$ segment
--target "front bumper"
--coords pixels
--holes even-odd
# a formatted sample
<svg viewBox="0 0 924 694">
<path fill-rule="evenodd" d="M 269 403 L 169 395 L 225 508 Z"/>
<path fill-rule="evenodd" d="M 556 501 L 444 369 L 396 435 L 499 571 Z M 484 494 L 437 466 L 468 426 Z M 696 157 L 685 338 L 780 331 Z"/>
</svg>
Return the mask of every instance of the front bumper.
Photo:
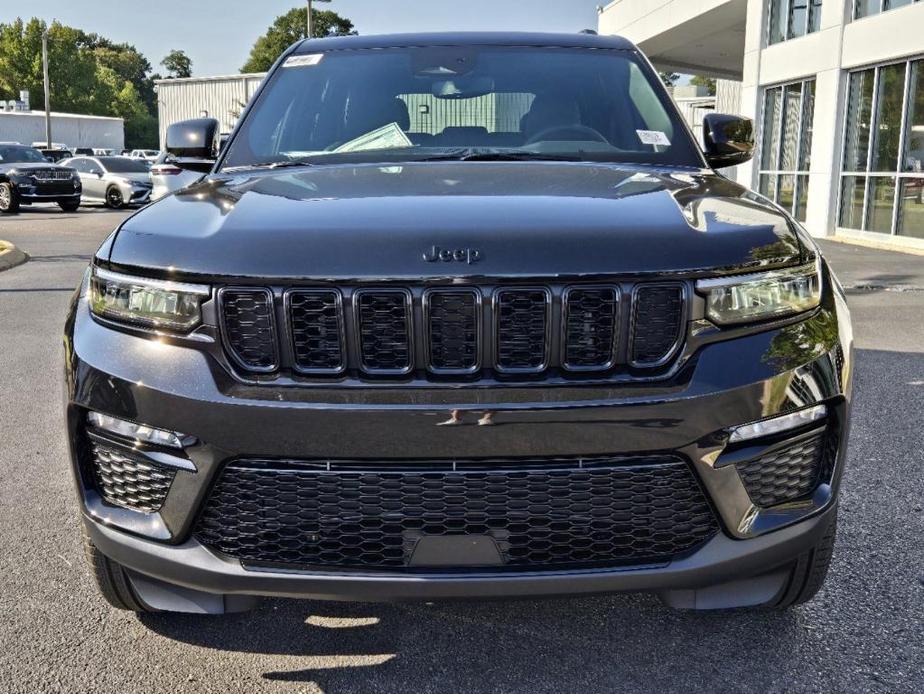
<svg viewBox="0 0 924 694">
<path fill-rule="evenodd" d="M 829 291 L 821 310 L 808 319 L 704 346 L 683 372 L 665 382 L 640 385 L 470 388 L 357 388 L 253 386 L 237 381 L 205 351 L 113 330 L 91 318 L 84 299 L 76 298 L 66 334 L 68 412 L 75 476 L 89 535 L 102 552 L 136 572 L 140 583 L 152 580 L 214 595 L 270 595 L 332 599 L 424 599 L 648 590 L 678 594 L 748 578 L 770 576 L 756 602 L 767 601 L 785 578 L 777 573 L 818 541 L 833 518 L 848 432 L 852 356 L 849 320 L 842 295 Z M 461 573 L 254 569 L 214 552 L 191 537 L 195 521 L 225 463 L 239 458 L 372 460 L 443 459 L 481 459 L 494 456 L 536 457 L 626 455 L 668 451 L 689 461 L 719 520 L 721 531 L 693 553 L 662 564 L 586 570 L 486 573 L 474 568 Z M 78 461 L 82 422 L 88 409 L 194 436 L 199 441 L 186 451 L 197 472 L 180 471 L 161 511 L 148 515 L 106 505 Z M 734 464 L 727 464 L 727 429 L 734 426 L 819 403 L 828 405 L 837 454 L 832 474 L 809 497 L 768 509 L 753 505 Z M 454 417 L 474 421 L 490 410 L 494 426 L 435 426 Z"/>
</svg>

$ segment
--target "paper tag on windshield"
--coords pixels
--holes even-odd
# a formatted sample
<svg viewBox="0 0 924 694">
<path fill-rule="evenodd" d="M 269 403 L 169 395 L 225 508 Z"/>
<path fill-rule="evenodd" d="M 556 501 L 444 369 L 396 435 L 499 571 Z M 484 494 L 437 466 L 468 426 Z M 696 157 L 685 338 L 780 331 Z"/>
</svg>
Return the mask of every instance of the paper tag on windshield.
<svg viewBox="0 0 924 694">
<path fill-rule="evenodd" d="M 643 144 L 649 145 L 670 146 L 671 142 L 664 132 L 660 131 L 636 130 L 637 134 L 640 140 Z"/>
<path fill-rule="evenodd" d="M 311 54 L 309 55 L 296 55 L 288 57 L 283 64 L 284 68 L 314 66 L 320 63 L 323 57 L 323 54 Z"/>
</svg>

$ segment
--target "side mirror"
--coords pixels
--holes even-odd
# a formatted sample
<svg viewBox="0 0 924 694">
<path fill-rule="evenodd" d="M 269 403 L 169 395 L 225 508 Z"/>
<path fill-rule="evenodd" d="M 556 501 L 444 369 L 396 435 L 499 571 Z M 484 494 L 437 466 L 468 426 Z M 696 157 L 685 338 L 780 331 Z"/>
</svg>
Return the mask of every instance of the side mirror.
<svg viewBox="0 0 924 694">
<path fill-rule="evenodd" d="M 734 166 L 745 163 L 753 158 L 755 146 L 753 123 L 751 119 L 738 116 L 715 113 L 710 113 L 704 117 L 703 126 L 704 152 L 709 165 L 716 169 Z"/>
<path fill-rule="evenodd" d="M 169 126 L 166 135 L 166 150 L 171 156 L 175 165 L 180 168 L 205 173 L 209 172 L 215 164 L 218 150 L 217 143 L 219 124 L 217 120 L 212 118 L 198 118 L 179 122 Z"/>
</svg>

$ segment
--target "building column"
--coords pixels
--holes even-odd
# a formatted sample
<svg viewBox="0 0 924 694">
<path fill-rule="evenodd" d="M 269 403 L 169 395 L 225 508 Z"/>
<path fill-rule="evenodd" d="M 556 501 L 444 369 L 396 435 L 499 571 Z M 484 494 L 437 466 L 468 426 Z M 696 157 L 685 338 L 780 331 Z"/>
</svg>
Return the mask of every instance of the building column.
<svg viewBox="0 0 924 694">
<path fill-rule="evenodd" d="M 740 115 L 751 118 L 755 121 L 755 132 L 760 133 L 761 127 L 758 121 L 761 114 L 761 92 L 759 85 L 761 53 L 764 41 L 766 0 L 748 0 L 741 92 Z M 758 149 L 753 160 L 737 167 L 737 182 L 751 189 L 756 186 L 756 162 L 760 155 L 758 142 Z"/>
</svg>

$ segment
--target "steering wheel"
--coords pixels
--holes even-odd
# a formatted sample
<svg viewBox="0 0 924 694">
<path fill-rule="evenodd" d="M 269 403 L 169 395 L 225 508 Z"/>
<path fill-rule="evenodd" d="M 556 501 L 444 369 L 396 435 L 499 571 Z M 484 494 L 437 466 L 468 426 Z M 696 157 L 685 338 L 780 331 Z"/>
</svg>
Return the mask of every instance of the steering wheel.
<svg viewBox="0 0 924 694">
<path fill-rule="evenodd" d="M 545 140 L 558 140 L 562 139 L 573 140 L 588 139 L 586 136 L 595 141 L 607 144 L 609 143 L 605 136 L 598 131 L 591 127 L 579 124 L 565 125 L 553 126 L 542 130 L 529 138 L 526 144 L 528 145 Z M 550 138 L 551 134 L 560 134 L 578 135 L 583 137 Z"/>
</svg>

